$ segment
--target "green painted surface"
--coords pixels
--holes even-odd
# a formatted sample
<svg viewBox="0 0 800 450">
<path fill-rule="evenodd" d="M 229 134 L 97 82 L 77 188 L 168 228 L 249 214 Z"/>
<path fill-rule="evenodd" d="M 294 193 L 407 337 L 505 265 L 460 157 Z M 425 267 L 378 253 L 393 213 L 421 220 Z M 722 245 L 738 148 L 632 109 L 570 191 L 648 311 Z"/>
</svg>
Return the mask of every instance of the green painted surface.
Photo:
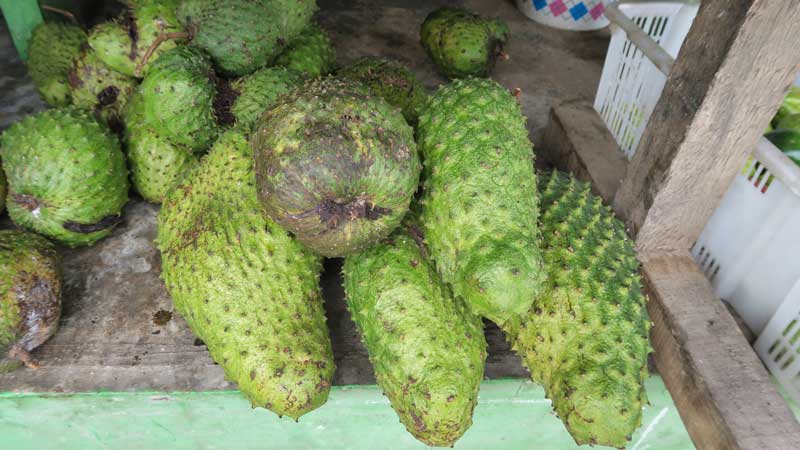
<svg viewBox="0 0 800 450">
<path fill-rule="evenodd" d="M 0 0 L 0 7 L 9 29 L 12 39 L 19 54 L 23 61 L 27 61 L 27 47 L 30 36 L 33 29 L 36 25 L 43 21 L 43 18 L 37 0 Z"/>
<path fill-rule="evenodd" d="M 367 450 L 382 449 L 426 449 L 407 433 L 377 386 L 334 387 L 326 405 L 294 422 L 288 419 L 280 419 L 263 409 L 252 410 L 238 391 L 216 391 L 196 393 L 145 393 L 33 394 L 0 393 L 0 449 L 29 450 L 137 450 L 168 449 L 172 450 L 327 449 Z M 577 449 L 561 423 L 553 414 L 540 386 L 519 379 L 486 381 L 482 385 L 472 427 L 456 445 L 455 449 L 535 449 L 558 450 Z M 644 423 L 634 436 L 627 450 L 690 450 L 694 448 L 673 403 L 660 378 L 652 377 L 647 382 L 647 390 L 652 404 L 645 409 Z"/>
</svg>

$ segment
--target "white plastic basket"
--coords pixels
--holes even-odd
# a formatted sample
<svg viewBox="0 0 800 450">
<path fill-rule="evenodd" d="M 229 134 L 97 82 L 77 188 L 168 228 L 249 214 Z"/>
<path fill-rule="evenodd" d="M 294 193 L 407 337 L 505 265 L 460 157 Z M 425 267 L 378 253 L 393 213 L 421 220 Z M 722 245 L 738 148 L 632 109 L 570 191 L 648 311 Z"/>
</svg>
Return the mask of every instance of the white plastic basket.
<svg viewBox="0 0 800 450">
<path fill-rule="evenodd" d="M 795 401 L 800 402 L 800 280 L 798 280 L 791 289 L 785 299 L 755 343 L 754 348 L 768 369 L 787 392 Z"/>
<path fill-rule="evenodd" d="M 629 159 L 633 156 L 643 132 L 664 87 L 666 77 L 628 38 L 624 30 L 612 25 L 612 34 L 597 93 L 594 107 L 602 117 L 624 152 Z M 676 2 L 619 3 L 619 9 L 675 58 L 697 12 L 699 6 Z"/>
</svg>

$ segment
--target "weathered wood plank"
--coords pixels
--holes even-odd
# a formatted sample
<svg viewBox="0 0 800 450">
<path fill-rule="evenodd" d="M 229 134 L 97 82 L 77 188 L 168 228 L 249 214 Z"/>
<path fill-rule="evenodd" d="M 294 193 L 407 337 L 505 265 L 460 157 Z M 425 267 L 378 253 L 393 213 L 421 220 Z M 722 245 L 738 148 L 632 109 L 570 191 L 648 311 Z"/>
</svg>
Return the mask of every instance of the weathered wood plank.
<svg viewBox="0 0 800 450">
<path fill-rule="evenodd" d="M 615 208 L 638 235 L 637 244 L 641 252 L 682 252 L 687 250 L 699 234 L 733 178 L 754 147 L 798 70 L 800 59 L 800 1 L 736 1 L 710 0 L 703 3 L 670 74 L 663 92 L 615 199 Z"/>
</svg>

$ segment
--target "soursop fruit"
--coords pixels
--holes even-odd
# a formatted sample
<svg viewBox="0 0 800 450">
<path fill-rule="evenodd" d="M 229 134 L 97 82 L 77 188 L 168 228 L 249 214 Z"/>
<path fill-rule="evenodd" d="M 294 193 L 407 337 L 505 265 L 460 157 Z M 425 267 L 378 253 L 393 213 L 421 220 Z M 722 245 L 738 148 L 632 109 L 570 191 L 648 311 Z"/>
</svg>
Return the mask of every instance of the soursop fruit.
<svg viewBox="0 0 800 450">
<path fill-rule="evenodd" d="M 273 67 L 262 69 L 233 81 L 231 85 L 235 98 L 231 107 L 231 112 L 235 118 L 236 125 L 250 130 L 262 113 L 274 106 L 279 96 L 287 92 L 301 84 L 304 78 L 302 74 L 293 70 L 280 67 Z"/>
<path fill-rule="evenodd" d="M 421 168 L 412 131 L 398 110 L 357 83 L 329 78 L 312 81 L 280 98 L 277 105 L 261 117 L 254 129 L 251 140 L 255 155 L 257 180 L 260 200 L 269 216 L 294 234 L 299 240 L 324 256 L 344 256 L 363 250 L 389 234 L 401 222 L 416 189 Z"/>
<path fill-rule="evenodd" d="M 229 113 L 225 108 L 216 108 L 217 90 L 216 85 L 218 81 L 214 74 L 209 57 L 194 47 L 180 46 L 164 52 L 159 59 L 154 62 L 140 86 L 143 105 L 144 121 L 159 135 L 175 145 L 184 146 L 194 149 L 207 148 L 214 140 L 219 132 L 219 125 Z"/>
<path fill-rule="evenodd" d="M 89 245 L 110 234 L 115 225 L 121 221 L 121 211 L 128 198 L 128 175 L 124 157 L 117 140 L 105 126 L 100 124 L 88 114 L 73 108 L 49 110 L 27 117 L 8 128 L 1 137 L 3 166 L 8 179 L 7 209 L 12 220 L 19 226 L 32 230 L 70 246 Z"/>
<path fill-rule="evenodd" d="M 5 206 L 6 197 L 7 189 L 7 184 L 5 174 L 1 164 L 0 165 L 0 213 L 4 212 Z"/>
<path fill-rule="evenodd" d="M 481 318 L 471 314 L 460 299 L 453 297 L 414 238 L 405 231 L 397 231 L 390 239 L 363 252 L 346 257 L 344 268 L 344 280 L 349 310 L 362 336 L 374 368 L 377 381 L 389 399 L 400 420 L 414 437 L 429 445 L 451 447 L 470 426 L 484 368 L 486 345 Z"/>
<path fill-rule="evenodd" d="M 336 65 L 336 53 L 328 35 L 317 24 L 312 24 L 293 40 L 288 48 L 276 58 L 275 65 L 284 66 L 305 74 L 310 77 L 314 78 L 331 73 Z"/>
<path fill-rule="evenodd" d="M 612 211 L 590 192 L 590 186 L 564 174 L 555 172 L 540 177 L 541 212 L 540 217 L 541 231 L 545 237 L 542 249 L 547 277 L 545 288 L 529 312 L 517 323 L 509 322 L 505 328 L 513 347 L 522 357 L 534 381 L 542 383 L 556 411 L 578 444 L 605 445 L 622 449 L 641 422 L 646 396 L 643 384 L 647 375 L 647 356 L 651 349 L 648 339 L 650 325 L 632 242 L 626 236 L 623 224 L 614 217 Z"/>
<path fill-rule="evenodd" d="M 287 232 L 265 217 L 257 199 L 252 154 L 244 136 L 237 131 L 229 131 L 222 135 L 202 161 L 166 199 L 159 215 L 158 243 L 163 263 L 162 276 L 176 308 L 187 321 L 193 331 L 207 346 L 213 359 L 223 367 L 228 379 L 235 382 L 254 407 L 264 407 L 280 415 L 286 415 L 296 419 L 326 402 L 334 371 L 334 363 L 318 281 L 321 264 L 320 259 L 292 238 Z"/>
<path fill-rule="evenodd" d="M 192 44 L 208 52 L 219 72 L 227 76 L 238 76 L 245 75 L 272 63 L 277 56 L 310 25 L 312 16 L 317 9 L 316 0 L 183 0 L 177 8 L 178 19 L 193 36 Z"/>
<path fill-rule="evenodd" d="M 462 297 L 475 314 L 482 315 L 499 324 L 527 312 L 533 300 L 540 295 L 544 277 L 538 242 L 538 195 L 533 164 L 532 144 L 529 140 L 524 117 L 515 99 L 505 88 L 488 79 L 465 79 L 442 87 L 433 95 L 420 116 L 418 128 L 418 141 L 424 160 L 424 193 L 421 201 L 423 208 L 421 220 L 431 254 L 444 281 L 452 285 L 455 294 Z"/>
<path fill-rule="evenodd" d="M 451 79 L 470 76 L 485 77 L 489 75 L 508 38 L 509 30 L 506 24 L 500 19 L 485 19 L 467 10 L 448 7 L 443 7 L 433 12 L 426 18 L 421 27 L 421 43 L 433 61 L 444 75 Z"/>
<path fill-rule="evenodd" d="M 87 37 L 85 32 L 79 27 L 74 25 L 55 22 L 42 22 L 33 29 L 28 46 L 28 71 L 41 97 L 51 106 L 64 106 L 71 102 L 68 74 L 79 54 L 81 47 L 86 41 Z"/>
<path fill-rule="evenodd" d="M 199 157 L 186 147 L 174 145 L 159 136 L 144 122 L 143 115 L 141 94 L 137 91 L 129 102 L 126 117 L 126 125 L 124 142 L 130 168 L 132 185 L 145 200 L 159 204 L 172 187 L 193 167 L 198 163 Z"/>
<path fill-rule="evenodd" d="M 68 76 L 72 101 L 76 107 L 94 112 L 97 117 L 106 122 L 114 129 L 120 124 L 125 105 L 136 87 L 136 80 L 113 70 L 98 59 L 94 51 L 86 48 L 79 56 Z"/>
<path fill-rule="evenodd" d="M 37 367 L 29 352 L 43 343 L 57 331 L 61 309 L 61 279 L 60 258 L 54 246 L 46 239 L 30 232 L 15 230 L 0 230 L 0 278 L 0 373 L 15 369 L 22 363 L 33 368 Z"/>
<path fill-rule="evenodd" d="M 338 72 L 340 77 L 358 81 L 368 86 L 372 93 L 383 98 L 393 106 L 401 108 L 403 114 L 410 125 L 415 126 L 418 120 L 419 111 L 424 105 L 428 97 L 426 90 L 413 73 L 401 63 L 397 61 L 379 57 L 363 57 Z"/>
</svg>

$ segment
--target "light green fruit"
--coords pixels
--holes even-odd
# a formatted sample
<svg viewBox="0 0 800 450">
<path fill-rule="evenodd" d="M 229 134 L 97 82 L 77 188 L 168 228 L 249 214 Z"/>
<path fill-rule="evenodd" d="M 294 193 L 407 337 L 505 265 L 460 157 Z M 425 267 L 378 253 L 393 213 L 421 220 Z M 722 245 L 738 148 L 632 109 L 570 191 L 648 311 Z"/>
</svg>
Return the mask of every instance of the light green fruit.
<svg viewBox="0 0 800 450">
<path fill-rule="evenodd" d="M 279 96 L 287 92 L 302 83 L 303 75 L 293 70 L 284 68 L 275 67 L 262 69 L 233 81 L 230 85 L 236 97 L 231 108 L 231 112 L 235 118 L 236 125 L 249 129 L 253 126 L 262 113 L 274 106 Z"/>
<path fill-rule="evenodd" d="M 322 78 L 310 82 L 279 99 L 278 105 L 263 115 L 254 128 L 251 140 L 255 155 L 257 179 L 260 199 L 268 215 L 295 235 L 297 239 L 324 256 L 345 256 L 367 248 L 390 234 L 403 218 L 418 184 L 420 165 L 412 130 L 398 110 L 357 83 L 330 78 Z"/>
<path fill-rule="evenodd" d="M 113 128 L 117 128 L 121 121 L 121 116 L 127 102 L 136 86 L 136 80 L 113 70 L 100 61 L 91 49 L 85 49 L 77 59 L 74 66 L 69 75 L 70 90 L 72 102 L 76 107 L 93 112 L 100 119 L 106 122 Z"/>
<path fill-rule="evenodd" d="M 361 253 L 346 257 L 344 268 L 344 280 L 349 310 L 362 336 L 375 371 L 376 379 L 409 432 L 420 441 L 433 446 L 452 446 L 472 424 L 472 416 L 484 370 L 486 347 L 481 318 L 471 314 L 460 300 L 453 297 L 411 235 L 403 231 L 394 233 L 389 242 L 379 244 Z"/>
<path fill-rule="evenodd" d="M 57 331 L 61 309 L 61 277 L 60 258 L 54 246 L 46 239 L 30 232 L 14 230 L 0 230 L 0 302 L 0 373 L 14 369 L 22 362 L 35 368 L 29 352 L 43 343 Z"/>
<path fill-rule="evenodd" d="M 331 73 L 336 65 L 336 53 L 328 35 L 317 24 L 312 24 L 293 40 L 288 48 L 276 58 L 275 65 L 284 66 L 305 74 L 312 78 Z"/>
<path fill-rule="evenodd" d="M 403 114 L 407 121 L 413 126 L 417 124 L 419 112 L 427 100 L 428 95 L 424 87 L 412 72 L 401 63 L 397 61 L 379 57 L 363 57 L 337 73 L 340 77 L 358 81 L 368 86 L 374 94 L 380 96 L 393 106 L 401 108 Z"/>
<path fill-rule="evenodd" d="M 179 182 L 186 173 L 198 163 L 199 159 L 189 148 L 174 145 L 159 136 L 148 126 L 144 123 L 141 96 L 137 91 L 131 99 L 126 116 L 125 138 L 124 142 L 130 168 L 132 185 L 143 198 L 151 202 L 160 203 L 172 187 Z"/>
<path fill-rule="evenodd" d="M 177 10 L 178 18 L 187 30 L 193 34 L 192 43 L 209 53 L 218 71 L 227 76 L 238 76 L 245 75 L 269 64 L 311 23 L 311 18 L 317 7 L 315 0 L 183 0 Z"/>
<path fill-rule="evenodd" d="M 143 104 L 144 121 L 157 134 L 175 145 L 184 146 L 194 149 L 207 148 L 215 139 L 219 131 L 218 118 L 215 114 L 216 81 L 209 58 L 201 51 L 193 47 L 176 47 L 162 54 L 160 58 L 154 62 L 140 86 Z"/>
<path fill-rule="evenodd" d="M 32 230 L 70 246 L 90 245 L 109 234 L 121 218 L 121 211 L 128 198 L 128 175 L 124 157 L 117 140 L 106 127 L 84 112 L 72 108 L 64 109 L 53 109 L 27 117 L 11 126 L 1 137 L 3 166 L 8 178 L 7 208 L 10 216 L 17 225 Z"/>
<path fill-rule="evenodd" d="M 183 182 L 168 195 L 159 214 L 158 244 L 163 260 L 162 276 L 176 308 L 187 321 L 193 331 L 207 346 L 213 359 L 223 367 L 227 378 L 234 382 L 255 407 L 263 407 L 296 419 L 326 402 L 334 370 L 334 363 L 318 281 L 321 263 L 319 258 L 291 238 L 289 234 L 264 216 L 257 199 L 251 151 L 244 137 L 236 131 L 229 131 L 221 136 L 210 152 Z"/>
<path fill-rule="evenodd" d="M 489 79 L 467 79 L 456 81 L 439 89 L 421 113 L 418 128 L 418 141 L 424 160 L 424 186 L 422 222 L 431 254 L 444 281 L 452 285 L 455 294 L 462 297 L 475 314 L 482 315 L 499 324 L 525 313 L 541 292 L 544 276 L 538 242 L 538 196 L 533 165 L 532 145 L 529 140 L 524 118 L 514 97 L 504 88 Z"/>
<path fill-rule="evenodd" d="M 505 330 L 514 348 L 522 357 L 534 381 L 542 383 L 554 409 L 578 444 L 605 445 L 623 449 L 641 422 L 646 395 L 643 383 L 647 376 L 647 356 L 651 349 L 648 338 L 650 325 L 638 270 L 639 266 L 631 241 L 627 238 L 623 225 L 591 190 L 589 185 L 564 174 L 555 173 L 542 175 L 539 181 L 542 211 L 540 216 L 547 281 L 543 292 L 519 324 L 506 324 Z"/>
<path fill-rule="evenodd" d="M 509 30 L 506 24 L 500 19 L 485 19 L 469 11 L 460 8 L 442 7 L 431 13 L 421 25 L 421 43 L 433 61 L 444 75 L 451 79 L 472 76 L 485 77 L 489 75 L 508 38 Z"/>
<path fill-rule="evenodd" d="M 87 38 L 85 32 L 76 26 L 68 24 L 44 22 L 38 25 L 33 29 L 28 46 L 28 60 L 27 65 L 29 73 L 38 91 L 44 100 L 51 106 L 62 106 L 71 103 L 68 75 L 79 54 L 81 47 Z"/>
<path fill-rule="evenodd" d="M 4 212 L 6 198 L 7 188 L 7 184 L 5 174 L 1 164 L 0 165 L 0 213 Z"/>
</svg>

